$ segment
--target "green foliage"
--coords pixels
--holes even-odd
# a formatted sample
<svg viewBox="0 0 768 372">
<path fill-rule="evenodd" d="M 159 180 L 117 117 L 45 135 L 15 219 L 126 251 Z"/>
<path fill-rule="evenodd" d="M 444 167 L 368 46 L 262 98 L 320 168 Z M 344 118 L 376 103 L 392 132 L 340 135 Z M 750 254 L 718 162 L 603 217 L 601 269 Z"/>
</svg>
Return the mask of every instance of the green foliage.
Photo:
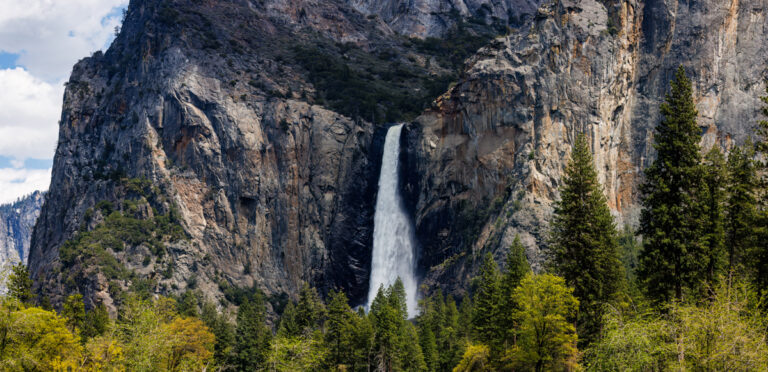
<svg viewBox="0 0 768 372">
<path fill-rule="evenodd" d="M 109 279 L 126 280 L 132 277 L 132 273 L 121 263 L 115 258 L 114 254 L 124 250 L 126 246 L 134 247 L 142 245 L 148 247 L 155 255 L 160 256 L 165 255 L 165 243 L 177 241 L 185 238 L 185 234 L 177 218 L 173 216 L 173 212 L 164 215 L 160 214 L 152 218 L 142 219 L 129 216 L 119 211 L 112 211 L 106 218 L 91 231 L 80 231 L 72 238 L 64 243 L 59 250 L 59 255 L 63 268 L 62 272 L 66 274 L 71 287 L 75 287 L 82 281 L 74 279 L 88 275 L 95 267 Z M 104 212 L 113 210 L 112 203 L 106 203 L 98 207 Z"/>
<path fill-rule="evenodd" d="M 24 304 L 30 303 L 33 299 L 33 295 L 31 289 L 33 284 L 26 266 L 22 263 L 18 263 L 11 268 L 11 272 L 7 280 L 7 286 L 10 297 L 15 299 Z"/>
<path fill-rule="evenodd" d="M 667 315 L 654 314 L 625 319 L 618 311 L 607 314 L 605 337 L 586 352 L 587 369 L 594 371 L 658 371 L 663 370 L 730 371 L 765 370 L 768 366 L 768 346 L 765 342 L 766 318 L 749 299 L 754 297 L 745 284 L 732 285 L 724 280 L 712 293 L 708 301 L 699 304 L 673 303 Z"/>
<path fill-rule="evenodd" d="M 92 309 L 88 311 L 82 326 L 81 334 L 84 340 L 92 339 L 92 338 L 103 335 L 107 332 L 111 325 L 108 311 L 106 307 L 103 303 L 99 303 Z"/>
<path fill-rule="evenodd" d="M 393 371 L 418 371 L 427 370 L 423 355 L 419 345 L 417 332 L 412 324 L 407 321 L 407 310 L 404 287 L 402 282 L 399 278 L 394 284 L 386 289 L 380 288 L 371 305 L 370 316 L 374 331 L 373 350 L 374 362 L 378 370 Z"/>
<path fill-rule="evenodd" d="M 741 272 L 746 265 L 745 260 L 754 249 L 756 243 L 755 239 L 757 210 L 757 195 L 758 180 L 756 172 L 756 165 L 754 159 L 755 154 L 750 142 L 743 146 L 732 148 L 727 161 L 727 198 L 725 210 L 725 235 L 728 263 L 728 271 Z"/>
<path fill-rule="evenodd" d="M 630 291 L 634 289 L 636 285 L 636 273 L 639 266 L 639 257 L 642 246 L 637 237 L 635 232 L 630 225 L 624 225 L 618 237 L 618 241 L 620 252 L 621 261 L 623 265 L 627 283 Z"/>
<path fill-rule="evenodd" d="M 412 120 L 427 108 L 434 99 L 448 90 L 450 83 L 456 81 L 466 59 L 500 33 L 501 27 L 459 22 L 457 27 L 451 29 L 443 39 L 434 38 L 402 40 L 400 44 L 380 49 L 378 55 L 373 55 L 350 43 L 334 45 L 318 40 L 302 45 L 294 46 L 292 59 L 307 71 L 309 79 L 316 91 L 315 101 L 347 116 L 371 121 L 375 123 Z M 419 52 L 426 63 L 418 63 L 412 55 L 414 50 Z M 259 86 L 258 81 L 251 85 Z"/>
<path fill-rule="evenodd" d="M 215 338 L 207 326 L 199 319 L 183 317 L 176 313 L 176 304 L 174 300 L 162 297 L 152 301 L 130 296 L 126 300 L 119 317 L 116 322 L 114 332 L 92 339 L 87 348 L 99 351 L 99 355 L 90 357 L 100 360 L 99 364 L 104 364 L 103 360 L 120 360 L 119 365 L 114 361 L 110 363 L 113 368 L 121 367 L 127 370 L 156 371 L 169 371 L 200 370 L 212 362 Z"/>
<path fill-rule="evenodd" d="M 352 318 L 356 315 L 349 306 L 346 295 L 342 292 L 331 291 L 329 294 L 329 301 L 327 311 L 325 342 L 328 348 L 329 354 L 329 364 L 332 368 L 336 369 L 353 364 L 353 322 Z"/>
<path fill-rule="evenodd" d="M 0 370 L 7 371 L 41 371 L 73 369 L 77 367 L 82 351 L 78 336 L 67 328 L 65 319 L 60 317 L 54 312 L 34 307 L 27 308 L 4 301 L 0 303 L 0 349 Z"/>
<path fill-rule="evenodd" d="M 233 352 L 235 332 L 233 325 L 229 321 L 227 315 L 218 312 L 215 305 L 210 302 L 204 302 L 201 312 L 201 319 L 204 323 L 214 334 L 216 342 L 214 346 L 214 359 L 217 365 L 224 366 L 233 358 Z"/>
<path fill-rule="evenodd" d="M 272 331 L 266 326 L 266 317 L 263 296 L 257 294 L 246 300 L 239 307 L 237 315 L 237 325 L 235 335 L 235 358 L 234 365 L 240 370 L 257 370 L 267 362 L 269 356 L 272 337 Z"/>
<path fill-rule="evenodd" d="M 456 372 L 490 372 L 495 370 L 490 361 L 490 350 L 488 346 L 480 344 L 476 345 L 469 345 L 466 350 L 457 366 L 451 371 Z"/>
<path fill-rule="evenodd" d="M 472 316 L 472 324 L 476 338 L 481 342 L 488 344 L 501 340 L 500 333 L 503 331 L 498 327 L 501 309 L 501 278 L 498 267 L 492 255 L 488 252 L 484 258 L 480 271 L 478 279 L 478 285 L 473 297 L 474 305 Z"/>
<path fill-rule="evenodd" d="M 465 344 L 469 342 L 468 334 L 463 337 L 460 333 L 459 312 L 452 297 L 444 297 L 440 291 L 434 295 L 420 301 L 420 313 L 416 320 L 418 331 L 418 336 L 428 371 L 442 371 L 451 370 L 460 360 L 464 351 Z"/>
<path fill-rule="evenodd" d="M 513 301 L 513 294 L 515 290 L 526 275 L 531 272 L 531 269 L 526 256 L 525 249 L 522 244 L 518 235 L 516 235 L 509 249 L 506 260 L 505 271 L 502 275 L 500 284 L 501 296 L 500 302 L 502 309 L 499 315 L 496 327 L 502 331 L 501 343 L 506 349 L 515 344 L 517 336 L 517 320 L 514 316 L 515 311 L 518 309 L 518 305 Z"/>
<path fill-rule="evenodd" d="M 507 359 L 510 364 L 522 370 L 546 371 L 571 370 L 577 366 L 577 360 L 578 352 L 576 346 L 577 337 L 576 330 L 572 322 L 575 317 L 579 307 L 579 302 L 573 295 L 574 290 L 566 286 L 563 278 L 546 274 L 539 275 L 529 274 L 522 281 L 519 287 L 514 291 L 513 298 L 520 308 L 516 312 L 515 318 L 519 320 L 519 337 L 517 347 L 512 351 Z"/>
<path fill-rule="evenodd" d="M 766 96 L 760 97 L 764 105 L 761 110 L 764 119 L 759 121 L 757 130 L 758 138 L 755 145 L 758 152 L 761 158 L 757 163 L 758 173 L 760 175 L 758 193 L 758 212 L 755 221 L 755 233 L 756 243 L 749 254 L 748 263 L 749 263 L 748 272 L 752 280 L 753 284 L 760 294 L 764 296 L 768 293 L 768 252 L 768 82 L 766 88 Z"/>
<path fill-rule="evenodd" d="M 314 371 L 321 370 L 321 366 L 325 363 L 327 352 L 321 339 L 308 336 L 289 337 L 283 336 L 278 336 L 272 343 L 268 361 L 270 371 L 284 372 L 305 371 Z"/>
<path fill-rule="evenodd" d="M 704 173 L 701 200 L 707 213 L 704 219 L 705 245 L 706 249 L 705 253 L 707 262 L 705 279 L 710 284 L 714 283 L 723 273 L 726 266 L 725 245 L 725 226 L 724 213 L 726 198 L 727 177 L 726 170 L 726 163 L 723 155 L 719 148 L 715 146 L 704 157 Z"/>
<path fill-rule="evenodd" d="M 599 333 L 603 311 L 605 304 L 618 301 L 625 288 L 623 267 L 619 258 L 619 250 L 616 230 L 594 166 L 593 158 L 586 139 L 583 135 L 579 135 L 575 141 L 560 189 L 560 201 L 557 202 L 551 224 L 551 246 L 553 253 L 553 265 L 557 273 L 563 276 L 568 284 L 574 288 L 574 294 L 580 301 L 579 319 L 577 323 L 584 342 L 589 342 L 595 339 Z"/>
<path fill-rule="evenodd" d="M 177 303 L 178 308 L 177 309 L 178 314 L 185 317 L 197 317 L 200 315 L 198 311 L 198 301 L 193 291 L 188 290 L 183 293 L 180 299 Z"/>
<path fill-rule="evenodd" d="M 684 291 L 699 287 L 706 274 L 708 263 L 706 252 L 706 235 L 703 230 L 706 212 L 700 196 L 703 179 L 703 172 L 699 147 L 701 131 L 696 122 L 697 112 L 693 101 L 691 83 L 680 65 L 671 86 L 671 91 L 660 108 L 663 118 L 656 128 L 654 136 L 657 157 L 645 173 L 645 181 L 641 186 L 643 208 L 640 220 L 640 231 L 643 235 L 644 247 L 641 256 L 641 267 L 638 273 L 650 298 L 658 303 L 667 301 L 672 298 L 682 299 Z"/>
<path fill-rule="evenodd" d="M 81 294 L 75 294 L 67 297 L 62 306 L 62 310 L 61 314 L 66 320 L 67 326 L 70 331 L 74 333 L 82 329 L 85 322 L 86 316 L 85 307 L 83 302 L 83 298 Z"/>
<path fill-rule="evenodd" d="M 308 71 L 310 80 L 318 92 L 318 101 L 336 111 L 348 116 L 378 122 L 392 122 L 414 119 L 436 95 L 423 94 L 440 89 L 432 87 L 428 89 L 418 82 L 422 79 L 428 83 L 426 71 L 403 63 L 389 63 L 378 61 L 363 54 L 351 53 L 355 57 L 352 61 L 338 54 L 333 47 L 299 46 L 294 49 L 294 60 Z M 414 90 L 414 85 L 420 87 Z"/>
<path fill-rule="evenodd" d="M 299 294 L 299 300 L 296 306 L 295 313 L 295 320 L 296 326 L 301 333 L 307 334 L 312 332 L 316 326 L 318 326 L 324 318 L 326 313 L 325 305 L 314 288 L 309 286 L 307 283 L 304 283 Z"/>
</svg>

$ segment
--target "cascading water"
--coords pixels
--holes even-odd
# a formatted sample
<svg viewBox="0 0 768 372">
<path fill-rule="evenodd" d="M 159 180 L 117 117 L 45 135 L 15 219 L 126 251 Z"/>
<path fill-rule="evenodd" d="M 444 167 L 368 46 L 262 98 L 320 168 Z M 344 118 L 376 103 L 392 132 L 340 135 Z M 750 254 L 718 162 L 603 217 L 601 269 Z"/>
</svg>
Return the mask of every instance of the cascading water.
<svg viewBox="0 0 768 372">
<path fill-rule="evenodd" d="M 393 284 L 399 276 L 405 288 L 409 317 L 414 317 L 417 313 L 417 282 L 415 274 L 415 260 L 413 232 L 410 221 L 405 211 L 399 191 L 398 172 L 400 138 L 403 124 L 390 127 L 385 140 L 374 220 L 374 236 L 372 260 L 372 267 L 368 298 L 368 309 L 371 305 L 381 285 L 385 287 Z"/>
</svg>

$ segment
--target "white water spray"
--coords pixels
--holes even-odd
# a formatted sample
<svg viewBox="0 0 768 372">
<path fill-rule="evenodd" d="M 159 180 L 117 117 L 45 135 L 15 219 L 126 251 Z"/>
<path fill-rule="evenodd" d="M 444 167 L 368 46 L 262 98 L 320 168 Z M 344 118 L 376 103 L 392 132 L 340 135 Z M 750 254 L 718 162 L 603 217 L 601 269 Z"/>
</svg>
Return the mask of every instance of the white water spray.
<svg viewBox="0 0 768 372">
<path fill-rule="evenodd" d="M 372 267 L 367 305 L 369 309 L 381 285 L 385 287 L 392 285 L 400 276 L 405 288 L 409 318 L 417 315 L 417 282 L 415 274 L 415 262 L 414 243 L 412 227 L 404 208 L 398 185 L 399 143 L 403 124 L 390 127 L 385 140 L 374 220 L 374 236 L 372 260 Z"/>
</svg>

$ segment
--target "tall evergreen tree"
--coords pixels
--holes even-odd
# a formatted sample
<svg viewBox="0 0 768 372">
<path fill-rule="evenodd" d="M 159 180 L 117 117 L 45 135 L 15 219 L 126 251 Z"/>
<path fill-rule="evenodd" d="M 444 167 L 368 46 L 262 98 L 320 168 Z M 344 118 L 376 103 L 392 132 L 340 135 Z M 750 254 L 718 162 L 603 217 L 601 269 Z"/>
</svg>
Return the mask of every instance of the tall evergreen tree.
<svg viewBox="0 0 768 372">
<path fill-rule="evenodd" d="M 299 300 L 296 306 L 295 319 L 297 326 L 304 332 L 311 332 L 311 330 L 319 326 L 325 316 L 325 305 L 315 289 L 304 282 L 299 294 Z"/>
<path fill-rule="evenodd" d="M 484 258 L 477 281 L 479 279 L 473 298 L 474 306 L 472 314 L 472 324 L 474 333 L 478 340 L 490 346 L 497 346 L 501 338 L 500 336 L 503 330 L 498 328 L 500 315 L 501 300 L 500 275 L 498 266 L 491 253 L 487 253 Z"/>
<path fill-rule="evenodd" d="M 653 163 L 645 170 L 645 181 L 640 188 L 642 195 L 642 208 L 639 231 L 643 236 L 644 248 L 641 254 L 641 264 L 638 276 L 643 282 L 650 297 L 658 301 L 666 301 L 673 297 L 682 300 L 684 290 L 696 286 L 706 274 L 705 241 L 702 230 L 705 214 L 700 201 L 700 191 L 703 179 L 699 143 L 701 131 L 696 122 L 697 112 L 693 101 L 691 83 L 680 65 L 671 84 L 671 88 L 660 108 L 663 118 L 655 130 L 654 137 L 657 156 Z"/>
<path fill-rule="evenodd" d="M 517 323 L 514 315 L 518 305 L 513 301 L 513 293 L 523 279 L 531 270 L 525 253 L 525 249 L 520 240 L 519 235 L 515 235 L 513 242 L 509 249 L 506 260 L 505 271 L 502 276 L 500 285 L 501 291 L 501 309 L 497 326 L 502 332 L 502 343 L 505 348 L 511 347 L 516 343 Z"/>
<path fill-rule="evenodd" d="M 589 343 L 599 334 L 605 304 L 615 301 L 617 296 L 624 288 L 624 276 L 623 267 L 620 260 L 616 229 L 595 169 L 591 152 L 584 136 L 580 134 L 575 141 L 560 191 L 561 199 L 556 205 L 551 227 L 552 237 L 553 265 L 556 271 L 564 277 L 569 286 L 574 287 L 574 294 L 580 301 L 579 318 L 577 322 L 581 339 Z"/>
<path fill-rule="evenodd" d="M 103 303 L 98 303 L 94 308 L 87 312 L 83 326 L 82 332 L 81 334 L 84 339 L 89 339 L 98 336 L 103 335 L 107 330 L 110 325 L 110 320 L 108 311 L 106 307 Z"/>
<path fill-rule="evenodd" d="M 351 327 L 352 331 L 351 340 L 351 366 L 350 371 L 370 371 L 370 368 L 375 358 L 374 349 L 374 336 L 375 332 L 371 316 L 367 315 L 362 307 L 359 307 L 357 313 L 351 319 Z"/>
<path fill-rule="evenodd" d="M 295 337 L 300 335 L 303 330 L 299 326 L 296 320 L 296 308 L 293 301 L 289 301 L 284 308 L 280 318 L 279 327 L 278 325 L 277 335 L 283 337 Z"/>
<path fill-rule="evenodd" d="M 344 292 L 331 291 L 329 294 L 328 313 L 328 317 L 326 324 L 327 331 L 325 335 L 325 341 L 328 347 L 330 353 L 330 357 L 333 369 L 337 369 L 342 365 L 351 364 L 352 333 L 351 326 L 351 317 L 355 315 L 349 306 L 347 298 Z"/>
<path fill-rule="evenodd" d="M 375 369 L 381 371 L 422 370 L 426 369 L 418 338 L 418 335 L 412 324 L 407 321 L 407 310 L 404 287 L 402 281 L 398 278 L 394 284 L 385 290 L 382 286 L 371 304 L 370 315 L 374 330 L 374 355 Z"/>
<path fill-rule="evenodd" d="M 519 235 L 515 235 L 513 242 L 509 249 L 506 259 L 505 271 L 502 276 L 501 283 L 502 290 L 505 296 L 511 295 L 515 288 L 519 285 L 521 281 L 531 270 L 526 254 L 525 249 L 521 242 Z"/>
<path fill-rule="evenodd" d="M 702 199 L 706 213 L 703 229 L 705 234 L 706 264 L 706 279 L 708 283 L 714 284 L 726 266 L 724 205 L 726 198 L 727 179 L 725 159 L 718 146 L 714 146 L 704 157 L 704 175 L 702 193 Z"/>
<path fill-rule="evenodd" d="M 267 361 L 269 353 L 272 337 L 272 333 L 266 324 L 266 315 L 263 296 L 259 294 L 255 294 L 251 299 L 247 299 L 241 304 L 237 314 L 237 323 L 235 337 L 235 365 L 239 371 L 253 371 L 261 369 Z"/>
<path fill-rule="evenodd" d="M 440 358 L 438 370 L 442 371 L 446 371 L 450 370 L 459 363 L 464 352 L 465 343 L 462 339 L 460 331 L 460 313 L 452 296 L 448 295 L 444 300 L 446 305 L 442 307 L 442 314 L 440 317 L 442 324 L 437 335 L 437 342 L 440 354 Z"/>
<path fill-rule="evenodd" d="M 67 328 L 73 333 L 77 330 L 82 330 L 84 325 L 86 316 L 85 307 L 83 301 L 83 296 L 79 293 L 68 296 L 62 305 L 62 310 L 61 314 L 66 320 Z"/>
<path fill-rule="evenodd" d="M 32 290 L 32 281 L 30 278 L 29 273 L 26 267 L 23 263 L 18 263 L 12 267 L 10 275 L 8 277 L 8 282 L 7 286 L 10 297 L 15 299 L 22 303 L 27 304 L 31 303 L 33 297 Z"/>
<path fill-rule="evenodd" d="M 754 157 L 755 153 L 752 145 L 749 141 L 745 146 L 735 147 L 728 156 L 727 165 L 727 199 L 725 213 L 726 246 L 727 248 L 728 264 L 727 268 L 729 272 L 741 272 L 746 254 L 752 251 L 755 241 L 756 196 L 757 180 Z"/>
<path fill-rule="evenodd" d="M 223 367 L 227 365 L 231 356 L 235 337 L 234 328 L 227 318 L 226 314 L 220 314 L 213 303 L 209 302 L 205 302 L 202 307 L 201 314 L 201 319 L 204 323 L 214 334 L 216 342 L 214 346 L 214 359 L 218 365 Z"/>
<path fill-rule="evenodd" d="M 760 97 L 764 104 L 761 110 L 763 117 L 758 123 L 756 148 L 762 157 L 758 164 L 761 177 L 759 181 L 758 206 L 759 210 L 755 219 L 756 235 L 756 241 L 749 255 L 749 271 L 751 275 L 753 283 L 760 294 L 766 294 L 768 286 L 768 80 L 766 80 L 766 96 Z"/>
</svg>

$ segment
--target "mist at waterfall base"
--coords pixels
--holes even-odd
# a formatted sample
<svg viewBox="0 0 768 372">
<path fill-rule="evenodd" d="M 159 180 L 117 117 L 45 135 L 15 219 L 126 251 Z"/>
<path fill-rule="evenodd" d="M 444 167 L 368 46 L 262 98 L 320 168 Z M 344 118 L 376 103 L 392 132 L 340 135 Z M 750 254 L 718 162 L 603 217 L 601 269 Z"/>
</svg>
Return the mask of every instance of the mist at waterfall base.
<svg viewBox="0 0 768 372">
<path fill-rule="evenodd" d="M 367 306 L 368 310 L 381 286 L 387 287 L 393 284 L 398 277 L 402 280 L 405 290 L 409 319 L 418 314 L 417 303 L 417 286 L 413 228 L 404 208 L 398 185 L 398 168 L 400 144 L 400 140 L 403 124 L 399 124 L 388 129 L 385 140 L 374 219 L 374 235 L 370 282 Z"/>
</svg>

